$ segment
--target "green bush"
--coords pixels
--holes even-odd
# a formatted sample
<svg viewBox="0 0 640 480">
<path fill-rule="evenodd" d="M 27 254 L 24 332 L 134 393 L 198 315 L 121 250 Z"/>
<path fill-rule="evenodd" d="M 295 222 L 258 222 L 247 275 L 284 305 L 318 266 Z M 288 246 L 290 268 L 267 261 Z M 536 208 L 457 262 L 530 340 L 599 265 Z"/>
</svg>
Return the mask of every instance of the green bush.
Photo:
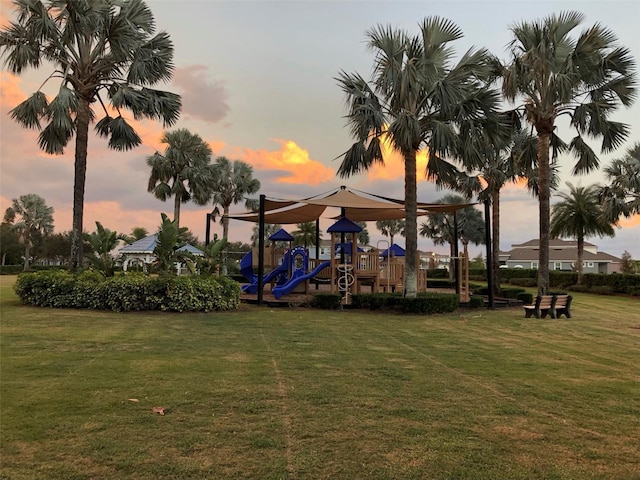
<svg viewBox="0 0 640 480">
<path fill-rule="evenodd" d="M 440 279 L 444 278 L 448 278 L 449 274 L 447 269 L 428 269 L 427 272 L 427 278 L 440 278 Z"/>
<path fill-rule="evenodd" d="M 356 294 L 351 296 L 351 303 L 354 308 L 358 308 L 374 310 L 381 310 L 392 309 L 398 305 L 398 301 L 402 298 L 402 294 L 399 292 L 394 293 L 378 293 Z"/>
<path fill-rule="evenodd" d="M 521 292 L 516 295 L 516 299 L 522 301 L 524 305 L 532 304 L 533 302 L 533 294 L 528 292 Z"/>
<path fill-rule="evenodd" d="M 427 288 L 455 288 L 455 282 L 454 280 L 442 279 L 431 279 L 427 278 Z"/>
<path fill-rule="evenodd" d="M 579 284 L 581 285 L 575 284 L 577 285 L 571 285 L 566 287 L 568 291 L 575 292 L 579 292 L 586 293 L 590 292 L 590 288 L 586 285 Z"/>
<path fill-rule="evenodd" d="M 342 295 L 338 293 L 318 293 L 313 296 L 313 300 L 311 302 L 311 306 L 317 308 L 331 310 L 336 310 L 342 308 Z"/>
<path fill-rule="evenodd" d="M 455 311 L 459 306 L 459 296 L 456 294 L 450 294 L 428 293 L 421 292 L 416 298 L 400 298 L 398 304 L 403 313 L 433 314 L 440 313 L 449 313 Z"/>
<path fill-rule="evenodd" d="M 521 293 L 525 292 L 525 289 L 521 288 L 501 288 L 501 293 L 502 297 L 507 298 L 511 298 L 515 299 L 519 293 Z"/>
<path fill-rule="evenodd" d="M 0 275 L 14 275 L 18 274 L 22 272 L 24 267 L 23 265 L 4 265 L 0 266 Z"/>
<path fill-rule="evenodd" d="M 612 295 L 615 293 L 613 287 L 609 285 L 597 285 L 590 288 L 590 292 L 601 295 Z"/>
<path fill-rule="evenodd" d="M 537 279 L 526 277 L 514 277 L 509 280 L 509 284 L 525 287 L 533 287 L 537 286 Z"/>
<path fill-rule="evenodd" d="M 474 309 L 480 308 L 484 306 L 484 297 L 480 295 L 472 295 L 468 303 L 468 307 Z"/>
<path fill-rule="evenodd" d="M 141 275 L 120 275 L 105 279 L 97 272 L 88 271 L 77 275 L 64 271 L 43 271 L 45 272 L 24 273 L 19 275 L 14 288 L 23 303 L 36 306 L 60 308 L 82 308 L 119 311 L 153 310 L 172 311 L 207 311 L 236 309 L 240 302 L 240 284 L 226 278 L 206 277 L 197 276 L 152 278 Z"/>
</svg>

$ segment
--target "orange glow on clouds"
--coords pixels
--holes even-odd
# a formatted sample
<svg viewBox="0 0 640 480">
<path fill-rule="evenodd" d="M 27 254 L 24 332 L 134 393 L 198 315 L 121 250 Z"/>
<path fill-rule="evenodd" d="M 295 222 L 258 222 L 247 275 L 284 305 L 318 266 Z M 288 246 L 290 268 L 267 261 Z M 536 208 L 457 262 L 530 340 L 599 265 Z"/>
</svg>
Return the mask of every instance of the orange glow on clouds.
<svg viewBox="0 0 640 480">
<path fill-rule="evenodd" d="M 368 170 L 367 175 L 369 180 L 395 180 L 404 178 L 405 169 L 403 156 L 397 151 L 393 147 L 386 134 L 382 138 L 382 152 L 384 160 L 384 165 L 379 164 L 375 164 Z M 416 159 L 416 168 L 418 181 L 425 178 L 426 167 L 428 162 L 428 150 L 424 149 L 417 152 Z"/>
<path fill-rule="evenodd" d="M 27 98 L 27 95 L 21 90 L 20 85 L 21 82 L 19 77 L 7 72 L 0 72 L 0 100 L 3 110 L 8 110 L 13 108 Z"/>
<path fill-rule="evenodd" d="M 284 173 L 274 181 L 280 183 L 305 184 L 316 185 L 334 178 L 335 174 L 334 170 L 317 161 L 310 158 L 309 152 L 290 140 L 275 139 L 281 146 L 280 150 L 275 151 L 242 149 L 236 156 L 248 163 L 258 170 L 278 170 Z"/>
</svg>

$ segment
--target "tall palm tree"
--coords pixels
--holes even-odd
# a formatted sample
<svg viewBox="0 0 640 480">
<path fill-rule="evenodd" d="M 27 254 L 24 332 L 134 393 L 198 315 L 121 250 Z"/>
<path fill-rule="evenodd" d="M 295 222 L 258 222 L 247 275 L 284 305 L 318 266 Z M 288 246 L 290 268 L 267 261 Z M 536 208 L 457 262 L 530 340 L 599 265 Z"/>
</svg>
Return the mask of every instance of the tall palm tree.
<svg viewBox="0 0 640 480">
<path fill-rule="evenodd" d="M 207 204 L 211 198 L 214 179 L 214 167 L 211 163 L 211 148 L 199 135 L 191 133 L 186 129 L 180 129 L 170 132 L 165 132 L 160 142 L 167 145 L 164 156 L 158 152 L 148 157 L 146 161 L 151 168 L 148 184 L 148 191 L 160 200 L 165 201 L 170 197 L 174 196 L 174 220 L 179 228 L 181 204 L 193 200 L 196 204 L 203 205 Z"/>
<path fill-rule="evenodd" d="M 228 217 L 230 206 L 244 202 L 247 209 L 256 209 L 257 207 L 255 200 L 249 199 L 248 196 L 257 193 L 260 188 L 260 184 L 259 180 L 253 178 L 253 168 L 248 164 L 238 160 L 232 161 L 223 156 L 216 159 L 215 165 L 216 169 L 215 178 L 212 185 L 213 195 L 214 216 L 221 214 L 218 207 L 222 207 L 222 212 L 223 238 L 228 238 L 229 219 Z"/>
<path fill-rule="evenodd" d="M 51 103 L 40 89 L 11 111 L 12 118 L 25 127 L 41 129 L 41 119 L 48 123 L 39 135 L 39 146 L 49 154 L 61 154 L 72 136 L 76 135 L 74 175 L 71 265 L 74 270 L 81 266 L 83 258 L 82 236 L 89 125 L 96 120 L 97 109 L 101 109 L 104 115 L 96 124 L 96 133 L 109 139 L 108 147 L 121 151 L 133 148 L 141 143 L 141 139 L 122 114 L 123 108 L 132 111 L 135 119 L 161 119 L 165 126 L 172 125 L 178 118 L 181 105 L 180 96 L 149 87 L 170 80 L 173 72 L 173 46 L 167 32 L 156 33 L 153 14 L 142 0 L 102 0 L 90 1 L 62 0 L 32 1 L 14 0 L 18 19 L 0 31 L 0 52 L 11 73 L 20 74 L 29 67 L 52 66 L 54 70 L 42 84 L 56 78 L 60 87 Z M 105 101 L 113 108 L 107 109 Z"/>
<path fill-rule="evenodd" d="M 604 172 L 607 178 L 610 183 L 602 188 L 600 195 L 603 206 L 603 213 L 606 219 L 612 223 L 616 223 L 621 216 L 629 217 L 635 214 L 640 214 L 640 143 L 637 143 L 627 150 L 625 157 L 613 160 L 612 163 L 604 168 Z"/>
<path fill-rule="evenodd" d="M 390 246 L 394 244 L 394 238 L 396 234 L 404 235 L 405 221 L 402 219 L 397 219 L 395 220 L 386 220 L 376 221 L 376 228 L 385 236 L 389 237 Z"/>
<path fill-rule="evenodd" d="M 306 248 L 311 245 L 316 245 L 316 222 L 304 222 L 296 224 L 297 230 L 293 231 L 292 234 L 294 238 L 294 245 L 302 245 Z M 322 232 L 318 232 L 320 239 L 322 236 Z"/>
<path fill-rule="evenodd" d="M 448 244 L 450 249 L 450 256 L 454 258 L 454 250 L 456 234 L 459 239 L 467 243 L 471 242 L 476 245 L 485 243 L 485 230 L 484 221 L 481 213 L 475 207 L 470 206 L 461 209 L 456 212 L 457 222 L 454 222 L 454 218 L 453 214 L 440 213 L 428 215 L 425 222 L 421 222 L 420 235 L 432 239 L 435 245 L 443 245 Z M 460 195 L 452 194 L 447 194 L 436 202 L 442 204 L 462 204 L 466 203 L 466 199 Z M 450 268 L 449 273 L 452 278 L 453 275 L 453 268 Z M 454 225 L 457 223 L 457 231 Z"/>
<path fill-rule="evenodd" d="M 367 32 L 368 45 L 374 54 L 373 77 L 371 85 L 358 74 L 340 73 L 337 81 L 346 95 L 348 123 L 356 143 L 346 152 L 338 172 L 343 178 L 370 168 L 374 163 L 384 163 L 381 144 L 384 138 L 388 138 L 393 148 L 403 156 L 405 171 L 406 254 L 405 259 L 406 295 L 411 297 L 417 294 L 417 187 L 416 154 L 420 148 L 428 148 L 429 159 L 426 175 L 438 183 L 447 184 L 455 180 L 455 168 L 443 159 L 464 152 L 465 156 L 479 156 L 482 152 L 474 149 L 461 141 L 456 127 L 493 113 L 498 105 L 498 94 L 483 86 L 489 72 L 487 51 L 471 49 L 464 54 L 456 65 L 451 61 L 454 52 L 449 44 L 463 36 L 461 30 L 449 20 L 428 16 L 420 25 L 420 32 L 413 36 L 402 30 L 378 25 Z"/>
<path fill-rule="evenodd" d="M 568 181 L 569 193 L 562 192 L 558 194 L 562 200 L 553 206 L 550 222 L 550 234 L 553 238 L 564 237 L 577 238 L 577 284 L 582 284 L 582 278 L 584 243 L 585 238 L 596 235 L 614 237 L 615 232 L 610 222 L 606 221 L 602 214 L 599 198 L 600 190 L 596 184 L 589 187 L 575 187 Z"/>
<path fill-rule="evenodd" d="M 571 34 L 586 19 L 581 13 L 569 11 L 551 15 L 540 21 L 518 23 L 511 28 L 514 38 L 510 45 L 510 63 L 502 69 L 504 96 L 512 102 L 522 98 L 524 102 L 519 108 L 526 119 L 536 129 L 539 191 L 539 231 L 540 239 L 538 285 L 538 293 L 547 293 L 549 286 L 550 187 L 549 183 L 550 161 L 549 147 L 555 146 L 557 151 L 567 150 L 578 159 L 573 168 L 573 174 L 587 173 L 599 167 L 599 158 L 583 137 L 602 138 L 601 151 L 609 152 L 620 146 L 628 134 L 628 125 L 609 120 L 610 114 L 620 105 L 631 106 L 635 93 L 635 65 L 628 49 L 618 45 L 614 33 L 598 24 L 584 30 L 575 38 Z M 568 144 L 564 142 L 555 134 L 557 118 L 566 114 L 577 134 Z"/>
<path fill-rule="evenodd" d="M 12 206 L 5 211 L 4 221 L 12 225 L 13 230 L 18 233 L 19 237 L 24 249 L 24 271 L 30 270 L 30 250 L 33 245 L 33 241 L 35 236 L 48 234 L 53 232 L 53 216 L 54 208 L 46 205 L 45 200 L 37 194 L 28 194 L 12 200 Z"/>
</svg>

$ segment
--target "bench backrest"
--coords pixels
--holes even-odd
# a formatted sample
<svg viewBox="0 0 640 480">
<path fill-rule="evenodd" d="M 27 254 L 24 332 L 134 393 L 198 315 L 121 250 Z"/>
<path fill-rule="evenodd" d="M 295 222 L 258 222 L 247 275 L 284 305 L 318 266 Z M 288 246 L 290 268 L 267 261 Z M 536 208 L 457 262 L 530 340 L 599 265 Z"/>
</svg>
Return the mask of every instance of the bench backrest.
<svg viewBox="0 0 640 480">
<path fill-rule="evenodd" d="M 540 308 L 550 308 L 553 300 L 553 295 L 541 295 L 543 296 L 538 296 L 536 299 L 536 303 L 539 309 Z"/>
</svg>

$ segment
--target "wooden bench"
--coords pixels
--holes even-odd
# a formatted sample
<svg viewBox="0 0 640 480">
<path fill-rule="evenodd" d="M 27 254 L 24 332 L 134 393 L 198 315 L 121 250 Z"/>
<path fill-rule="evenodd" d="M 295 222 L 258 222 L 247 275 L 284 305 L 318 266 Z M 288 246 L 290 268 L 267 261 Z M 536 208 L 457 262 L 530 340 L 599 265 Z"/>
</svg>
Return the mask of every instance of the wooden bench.
<svg viewBox="0 0 640 480">
<path fill-rule="evenodd" d="M 552 304 L 555 296 L 551 295 L 538 295 L 535 300 L 534 304 L 530 305 L 524 305 L 525 315 L 526 318 L 530 318 L 532 314 L 537 318 L 545 318 L 552 308 Z"/>
<path fill-rule="evenodd" d="M 567 318 L 571 318 L 570 305 L 571 305 L 572 297 L 571 295 L 554 295 L 550 310 L 551 318 L 557 319 L 564 314 Z"/>
</svg>

